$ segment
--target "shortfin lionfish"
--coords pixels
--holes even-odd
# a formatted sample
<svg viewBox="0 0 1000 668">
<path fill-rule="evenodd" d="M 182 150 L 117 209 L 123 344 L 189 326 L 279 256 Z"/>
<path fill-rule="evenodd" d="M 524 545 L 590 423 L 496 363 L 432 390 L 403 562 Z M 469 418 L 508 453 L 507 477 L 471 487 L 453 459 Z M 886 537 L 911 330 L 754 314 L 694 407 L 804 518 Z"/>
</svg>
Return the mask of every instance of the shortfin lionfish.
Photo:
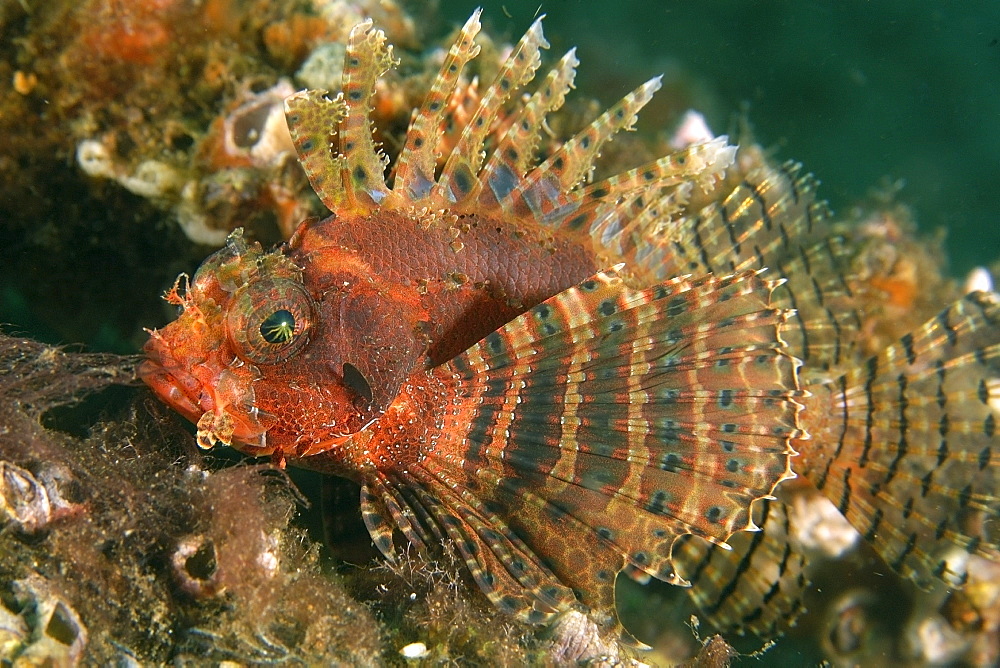
<svg viewBox="0 0 1000 668">
<path fill-rule="evenodd" d="M 828 496 L 892 567 L 907 576 L 961 580 L 963 553 L 998 559 L 995 531 L 1000 445 L 994 425 L 1000 406 L 1000 307 L 996 294 L 973 293 L 871 359 L 858 353 L 868 305 L 879 297 L 851 278 L 851 240 L 833 232 L 813 180 L 792 163 L 775 168 L 716 137 L 614 176 L 593 182 L 595 159 L 615 133 L 629 129 L 660 84 L 655 78 L 641 85 L 571 138 L 541 150 L 547 115 L 562 106 L 579 63 L 571 49 L 523 99 L 513 96 L 534 79 L 545 43 L 540 20 L 531 25 L 479 96 L 455 139 L 443 132 L 464 66 L 478 54 L 479 10 L 458 33 L 420 108 L 415 110 L 398 157 L 391 166 L 372 136 L 372 103 L 376 82 L 395 62 L 384 35 L 365 21 L 349 34 L 341 92 L 304 91 L 286 100 L 287 119 L 302 165 L 331 217 L 304 221 L 288 242 L 267 253 L 235 232 L 186 285 L 167 294 L 183 310 L 175 322 L 151 334 L 142 376 L 164 400 L 197 424 L 199 444 L 230 444 L 245 453 L 352 478 L 360 483 L 363 518 L 377 547 L 392 560 L 402 537 L 422 553 L 449 542 L 492 604 L 530 623 L 545 623 L 576 609 L 630 643 L 615 614 L 614 584 L 622 569 L 692 587 L 703 608 L 739 588 L 746 615 L 766 603 L 791 562 L 755 577 L 752 559 L 780 560 L 789 532 L 777 494 L 796 473 Z M 714 574 L 704 566 L 724 555 Z"/>
</svg>

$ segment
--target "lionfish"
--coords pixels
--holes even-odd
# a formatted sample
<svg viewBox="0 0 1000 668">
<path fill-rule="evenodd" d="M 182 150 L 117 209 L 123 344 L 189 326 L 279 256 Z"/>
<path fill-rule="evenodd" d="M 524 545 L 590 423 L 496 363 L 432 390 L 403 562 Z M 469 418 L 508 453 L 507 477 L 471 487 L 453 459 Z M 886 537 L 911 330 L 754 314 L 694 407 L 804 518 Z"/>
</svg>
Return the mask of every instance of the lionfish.
<svg viewBox="0 0 1000 668">
<path fill-rule="evenodd" d="M 161 399 L 195 423 L 199 445 L 228 444 L 247 454 L 350 478 L 360 483 L 362 516 L 376 546 L 391 561 L 399 535 L 422 552 L 449 541 L 493 605 L 532 624 L 548 622 L 569 609 L 585 612 L 605 631 L 635 644 L 616 619 L 613 584 L 622 570 L 692 587 L 695 600 L 712 613 L 736 601 L 729 617 L 747 623 L 784 614 L 793 597 L 783 576 L 794 567 L 787 516 L 776 496 L 796 474 L 825 494 L 895 570 L 918 579 L 962 580 L 964 554 L 1000 559 L 996 542 L 1000 448 L 995 425 L 1000 405 L 1000 308 L 997 294 L 972 293 L 871 358 L 860 344 L 880 293 L 852 274 L 852 240 L 834 232 L 811 179 L 794 164 L 774 167 L 720 138 L 695 143 L 647 164 L 596 182 L 590 177 L 601 148 L 619 131 L 628 130 L 660 84 L 658 77 L 642 84 L 573 137 L 541 151 L 547 115 L 562 106 L 579 63 L 571 49 L 530 95 L 512 97 L 535 77 L 546 43 L 539 18 L 515 45 L 453 139 L 444 132 L 464 67 L 477 53 L 478 9 L 458 33 L 391 166 L 373 138 L 371 115 L 376 82 L 395 62 L 384 35 L 365 21 L 350 32 L 340 94 L 305 90 L 286 99 L 286 115 L 299 157 L 312 186 L 333 215 L 304 221 L 287 242 L 267 253 L 236 231 L 182 289 L 181 278 L 166 298 L 182 308 L 176 321 L 151 333 L 141 375 Z"/>
</svg>

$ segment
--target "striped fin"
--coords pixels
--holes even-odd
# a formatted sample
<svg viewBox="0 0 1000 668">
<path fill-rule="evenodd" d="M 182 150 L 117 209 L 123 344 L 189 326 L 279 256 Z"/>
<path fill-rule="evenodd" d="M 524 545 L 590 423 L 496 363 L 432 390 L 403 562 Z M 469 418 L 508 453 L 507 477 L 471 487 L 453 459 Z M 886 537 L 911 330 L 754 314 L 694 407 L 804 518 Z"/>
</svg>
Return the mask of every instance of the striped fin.
<svg viewBox="0 0 1000 668">
<path fill-rule="evenodd" d="M 529 199 L 532 213 L 544 225 L 560 228 L 569 233 L 575 232 L 584 235 L 603 225 L 609 215 L 625 219 L 623 213 L 630 211 L 633 216 L 638 212 L 629 196 L 639 193 L 652 195 L 666 188 L 687 187 L 696 183 L 705 188 L 714 186 L 732 164 L 737 149 L 728 145 L 726 137 L 720 137 L 703 143 L 695 144 L 638 167 L 581 188 L 567 194 L 547 193 L 544 200 Z M 549 209 L 550 204 L 561 203 L 557 208 Z M 533 196 L 533 190 L 525 194 Z"/>
<path fill-rule="evenodd" d="M 692 198 L 694 210 L 657 228 L 636 229 L 631 231 L 638 236 L 627 246 L 638 249 L 647 246 L 660 247 L 667 251 L 662 255 L 665 265 L 650 258 L 641 263 L 639 271 L 650 272 L 651 276 L 709 272 L 724 273 L 767 268 L 772 270 L 798 246 L 809 246 L 829 236 L 825 204 L 815 202 L 815 182 L 810 175 L 802 175 L 798 164 L 788 163 L 779 168 L 771 167 L 758 160 L 744 173 L 737 169 L 705 199 Z M 739 166 L 744 159 L 742 152 L 736 162 Z"/>
<path fill-rule="evenodd" d="M 678 570 L 693 585 L 687 591 L 693 602 L 716 629 L 723 633 L 754 633 L 763 638 L 771 639 L 780 636 L 804 612 L 803 597 L 809 582 L 805 572 L 806 552 L 795 538 L 795 529 L 789 509 L 781 501 L 764 499 L 754 505 L 754 522 L 761 528 L 760 532 L 737 534 L 728 541 L 733 550 L 724 550 L 715 545 L 694 537 L 686 537 L 679 541 L 675 553 Z"/>
<path fill-rule="evenodd" d="M 337 209 L 345 202 L 346 193 L 342 179 L 345 163 L 343 158 L 333 147 L 332 138 L 336 133 L 336 125 L 347 116 L 347 107 L 341 94 L 331 101 L 325 91 L 309 90 L 298 92 L 285 99 L 284 106 L 286 119 L 299 160 L 313 189 L 327 208 L 332 211 Z"/>
<path fill-rule="evenodd" d="M 415 203 L 426 197 L 434 184 L 439 149 L 437 136 L 448 107 L 448 102 L 455 90 L 464 65 L 478 55 L 481 48 L 474 41 L 481 28 L 480 21 L 481 9 L 476 9 L 461 30 L 421 106 L 412 120 L 407 132 L 405 143 L 396 164 L 396 175 L 393 187 L 394 194 L 404 197 L 408 202 Z"/>
<path fill-rule="evenodd" d="M 800 471 L 821 490 L 894 569 L 924 584 L 933 581 L 932 575 L 953 584 L 963 582 L 968 553 L 1000 561 L 998 521 L 1000 514 L 1000 438 L 996 425 L 1000 416 L 1000 295 L 975 292 L 945 310 L 920 328 L 835 382 L 809 387 L 814 394 L 807 407 L 815 446 L 802 454 Z"/>
<path fill-rule="evenodd" d="M 467 548 L 474 576 L 494 602 L 527 618 L 563 599 L 550 594 L 567 586 L 606 623 L 620 631 L 613 612 L 614 576 L 628 563 L 662 579 L 680 583 L 670 559 L 674 538 L 690 532 L 721 544 L 734 532 L 751 528 L 749 505 L 789 476 L 790 441 L 801 435 L 797 425 L 796 361 L 784 353 L 776 331 L 787 314 L 768 305 L 773 285 L 752 273 L 693 281 L 682 277 L 647 290 L 631 290 L 617 274 L 606 271 L 541 303 L 432 373 L 443 382 L 454 384 L 452 405 L 445 409 L 441 433 L 417 465 L 407 466 L 411 480 L 443 503 L 461 526 L 455 530 L 478 547 Z M 509 571 L 508 552 L 535 566 L 528 581 Z"/>
<path fill-rule="evenodd" d="M 628 223 L 622 201 L 642 192 L 653 193 L 694 183 L 705 189 L 714 188 L 732 162 L 736 150 L 722 138 L 689 147 L 632 170 L 585 187 L 602 148 L 618 131 L 631 129 L 638 113 L 661 85 L 659 76 L 642 84 L 537 165 L 535 155 L 547 113 L 560 107 L 573 84 L 577 62 L 574 49 L 565 55 L 531 96 L 506 113 L 503 107 L 517 89 L 532 81 L 541 62 L 540 50 L 548 47 L 539 18 L 533 23 L 501 67 L 497 77 L 473 106 L 470 114 L 459 121 L 463 128 L 439 175 L 435 177 L 440 152 L 451 142 L 441 133 L 464 66 L 480 52 L 474 40 L 480 28 L 478 9 L 463 26 L 419 111 L 413 115 L 395 171 L 392 190 L 385 184 L 386 157 L 376 148 L 370 125 L 375 80 L 394 63 L 382 31 L 372 31 L 370 20 L 352 29 L 344 71 L 344 90 L 335 102 L 326 101 L 321 92 L 307 92 L 294 95 L 287 110 L 297 148 L 313 186 L 330 209 L 352 209 L 363 214 L 378 208 L 411 209 L 416 205 L 432 210 L 446 209 L 456 213 L 490 213 L 524 224 L 536 223 L 556 228 L 589 244 L 588 232 L 611 216 Z M 332 135 L 337 135 L 340 151 L 333 156 L 326 148 Z M 504 112 L 504 124 L 496 120 Z M 340 180 L 331 177 L 339 170 Z"/>
<path fill-rule="evenodd" d="M 495 80 L 483 95 L 481 101 L 444 166 L 442 173 L 432 191 L 441 205 L 445 206 L 459 202 L 476 193 L 480 185 L 477 175 L 484 159 L 483 144 L 501 107 L 514 91 L 532 80 L 541 62 L 540 50 L 549 46 L 543 35 L 540 16 L 531 26 L 515 47 L 500 69 Z"/>
<path fill-rule="evenodd" d="M 349 36 L 343 75 L 343 100 L 347 107 L 346 117 L 341 121 L 338 134 L 343 163 L 343 172 L 348 204 L 366 211 L 382 202 L 389 192 L 384 179 L 388 158 L 376 148 L 371 129 L 372 100 L 377 79 L 393 65 L 392 47 L 386 44 L 385 34 L 380 30 L 373 30 L 370 18 L 354 27 Z"/>
<path fill-rule="evenodd" d="M 572 88 L 576 67 L 579 63 L 575 56 L 575 49 L 571 49 L 549 73 L 539 88 L 523 106 L 494 150 L 478 178 L 483 185 L 478 204 L 485 210 L 503 208 L 510 213 L 508 202 L 509 196 L 518 186 L 533 160 L 545 119 L 546 114 L 561 107 L 564 102 L 566 93 Z"/>
<path fill-rule="evenodd" d="M 561 146 L 542 163 L 529 172 L 511 192 L 502 204 L 505 210 L 521 215 L 527 213 L 539 221 L 556 210 L 562 210 L 572 201 L 569 194 L 592 170 L 600 150 L 618 130 L 632 128 L 638 112 L 661 86 L 661 77 L 655 77 L 630 93 L 610 109 L 604 112 L 586 128 Z"/>
<path fill-rule="evenodd" d="M 725 197 L 703 207 L 697 215 L 676 215 L 689 205 L 681 198 L 653 200 L 651 206 L 660 216 L 630 225 L 614 220 L 614 227 L 595 230 L 597 244 L 620 252 L 643 280 L 657 280 L 680 273 L 727 273 L 762 269 L 765 277 L 787 279 L 774 295 L 775 304 L 798 312 L 781 334 L 791 352 L 811 370 L 834 368 L 853 362 L 869 289 L 850 280 L 852 260 L 856 250 L 848 239 L 831 233 L 825 204 L 815 201 L 815 180 L 794 163 L 787 163 L 778 169 L 762 164 L 749 170 Z"/>
<path fill-rule="evenodd" d="M 440 542 L 442 536 L 436 525 L 427 521 L 427 514 L 421 506 L 411 506 L 402 496 L 398 488 L 386 479 L 385 475 L 371 476 L 361 488 L 361 510 L 363 520 L 375 545 L 389 561 L 395 561 L 395 549 L 392 537 L 394 527 L 398 527 L 406 539 L 422 554 L 427 555 L 428 544 L 434 544 L 433 538 Z"/>
</svg>

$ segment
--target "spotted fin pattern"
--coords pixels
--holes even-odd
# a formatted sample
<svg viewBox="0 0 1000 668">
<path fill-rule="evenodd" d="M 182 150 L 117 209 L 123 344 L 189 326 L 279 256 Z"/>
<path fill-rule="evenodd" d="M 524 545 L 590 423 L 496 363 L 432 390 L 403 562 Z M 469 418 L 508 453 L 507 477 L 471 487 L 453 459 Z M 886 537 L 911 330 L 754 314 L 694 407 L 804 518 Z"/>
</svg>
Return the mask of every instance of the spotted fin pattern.
<svg viewBox="0 0 1000 668">
<path fill-rule="evenodd" d="M 579 600 L 622 632 L 613 617 L 615 576 L 627 563 L 661 579 L 680 583 L 670 557 L 675 537 L 691 533 L 721 544 L 733 533 L 753 526 L 747 510 L 752 500 L 769 495 L 780 481 L 790 477 L 791 440 L 799 436 L 795 360 L 784 353 L 776 331 L 788 314 L 767 304 L 775 286 L 752 273 L 693 281 L 681 278 L 647 290 L 630 290 L 616 273 L 605 272 L 534 307 L 452 361 L 432 370 L 435 377 L 454 386 L 452 404 L 443 408 L 442 429 L 417 465 L 385 474 L 395 479 L 369 487 L 370 527 L 385 536 L 384 519 L 390 516 L 411 541 L 419 546 L 444 533 L 453 539 L 480 587 L 499 607 L 536 623 Z"/>
<path fill-rule="evenodd" d="M 762 163 L 751 167 L 741 178 L 737 170 L 720 188 L 719 198 L 704 205 L 705 198 L 689 192 L 669 193 L 653 199 L 644 194 L 645 201 L 632 208 L 645 207 L 639 214 L 626 208 L 630 203 L 619 205 L 619 211 L 607 213 L 590 226 L 596 243 L 629 262 L 630 268 L 644 281 L 685 273 L 727 273 L 759 269 L 770 279 L 785 278 L 785 284 L 774 293 L 775 304 L 796 310 L 797 316 L 782 333 L 790 352 L 812 369 L 825 369 L 851 363 L 855 339 L 861 327 L 864 287 L 849 283 L 851 251 L 846 240 L 830 231 L 825 203 L 815 201 L 815 182 L 810 175 L 803 175 L 796 163 L 788 163 L 777 169 Z"/>
<path fill-rule="evenodd" d="M 533 156 L 548 113 L 560 107 L 572 84 L 577 60 L 572 50 L 552 69 L 532 96 L 514 112 L 514 121 L 501 132 L 496 121 L 514 92 L 532 81 L 541 62 L 540 51 L 548 47 L 539 18 L 513 49 L 496 77 L 479 98 L 454 148 L 446 152 L 441 127 L 464 66 L 480 52 L 474 41 L 480 29 L 478 10 L 461 30 L 420 109 L 413 115 L 391 187 L 384 182 L 385 158 L 375 147 L 369 124 L 375 80 L 393 62 L 382 31 L 373 31 L 368 21 L 352 30 L 344 72 L 344 91 L 333 109 L 318 92 L 303 92 L 292 97 L 286 109 L 290 130 L 310 180 L 323 201 L 365 213 L 380 209 L 411 209 L 416 206 L 459 213 L 474 213 L 556 228 L 585 227 L 607 208 L 615 209 L 620 199 L 644 190 L 672 188 L 694 181 L 706 188 L 715 184 L 731 164 L 736 151 L 721 138 L 690 147 L 620 175 L 581 187 L 592 171 L 601 148 L 619 131 L 631 129 L 637 114 L 660 86 L 660 78 L 652 79 L 630 93 L 568 141 L 558 147 L 539 165 Z M 330 156 L 328 137 L 336 137 L 339 151 Z M 317 120 L 331 111 L 325 132 Z M 438 159 L 448 153 L 443 168 L 436 174 Z M 339 180 L 330 176 L 338 170 L 343 174 Z"/>
<path fill-rule="evenodd" d="M 446 162 L 435 188 L 438 198 L 451 205 L 473 199 L 480 185 L 477 175 L 485 156 L 483 149 L 485 140 L 501 107 L 514 91 L 531 81 L 541 62 L 540 50 L 549 46 L 543 35 L 540 17 L 532 25 L 513 49 L 511 54 L 501 67 L 493 84 L 487 88 L 455 147 Z"/>
<path fill-rule="evenodd" d="M 326 91 L 309 90 L 299 92 L 286 98 L 284 105 L 286 118 L 300 162 L 314 190 L 328 209 L 336 210 L 345 202 L 346 192 L 342 179 L 345 161 L 339 153 L 334 151 L 331 134 L 333 127 L 347 116 L 347 108 L 341 93 L 334 99 L 328 99 Z"/>
<path fill-rule="evenodd" d="M 461 73 L 466 63 L 478 55 L 481 48 L 474 41 L 481 28 L 480 21 L 481 9 L 477 9 L 462 28 L 456 41 L 451 47 L 439 73 L 435 79 L 420 108 L 415 114 L 408 129 L 404 145 L 396 164 L 396 175 L 394 183 L 394 197 L 414 204 L 428 196 L 434 183 L 438 156 L 436 137 L 445 117 L 449 100 L 455 91 Z M 387 204 L 394 204 L 391 199 Z"/>
<path fill-rule="evenodd" d="M 564 102 L 566 94 L 572 86 L 578 61 L 575 56 L 575 49 L 571 49 L 549 73 L 540 87 L 523 106 L 484 167 L 479 177 L 481 185 L 480 203 L 487 209 L 504 208 L 507 214 L 513 213 L 510 209 L 511 193 L 523 184 L 523 179 L 533 161 L 540 134 L 543 129 L 546 114 L 561 107 Z"/>
<path fill-rule="evenodd" d="M 1000 561 L 998 522 L 1000 515 L 1000 443 L 996 427 L 1000 411 L 1000 295 L 976 292 L 951 306 L 917 330 L 835 382 L 812 386 L 806 409 L 814 415 L 816 444 L 803 453 L 797 466 L 839 509 L 891 567 L 923 584 L 939 578 L 953 584 L 964 581 L 966 554 L 976 554 Z"/>
<path fill-rule="evenodd" d="M 376 80 L 394 64 L 391 46 L 387 46 L 384 32 L 372 29 L 372 21 L 368 20 L 354 27 L 349 35 L 343 75 L 343 99 L 347 107 L 347 114 L 341 123 L 339 129 L 340 152 L 344 159 L 343 169 L 344 173 L 343 182 L 348 185 L 348 203 L 360 208 L 381 204 L 389 192 L 384 179 L 384 172 L 389 159 L 377 149 L 371 131 L 371 110 Z"/>
</svg>

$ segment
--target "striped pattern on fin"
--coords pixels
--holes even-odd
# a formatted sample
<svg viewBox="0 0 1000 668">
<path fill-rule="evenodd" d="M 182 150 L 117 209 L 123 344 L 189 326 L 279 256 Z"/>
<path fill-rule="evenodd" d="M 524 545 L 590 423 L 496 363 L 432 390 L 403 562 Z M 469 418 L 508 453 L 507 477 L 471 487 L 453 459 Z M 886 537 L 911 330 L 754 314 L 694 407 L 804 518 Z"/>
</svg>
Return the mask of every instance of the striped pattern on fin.
<svg viewBox="0 0 1000 668">
<path fill-rule="evenodd" d="M 975 554 L 1000 561 L 1000 520 L 1000 433 L 996 430 L 1000 415 L 1000 295 L 975 292 L 949 307 L 916 331 L 833 383 L 813 386 L 807 410 L 816 416 L 816 444 L 803 454 L 799 470 L 831 500 L 892 568 L 922 584 L 940 578 L 953 585 L 964 581 L 966 555 Z"/>
<path fill-rule="evenodd" d="M 347 198 L 343 181 L 344 159 L 334 148 L 331 135 L 336 135 L 336 125 L 347 116 L 347 107 L 341 94 L 332 100 L 327 97 L 326 91 L 309 90 L 298 92 L 285 99 L 284 106 L 286 119 L 299 160 L 313 189 L 326 207 L 332 211 L 340 208 Z"/>
<path fill-rule="evenodd" d="M 786 505 L 780 501 L 763 499 L 754 506 L 753 519 L 762 531 L 735 535 L 728 541 L 733 550 L 725 550 L 695 537 L 685 537 L 679 541 L 675 553 L 678 570 L 693 585 L 687 591 L 690 598 L 716 629 L 723 633 L 744 633 L 749 631 L 767 639 L 779 637 L 804 612 L 803 597 L 809 584 L 805 571 L 806 551 L 794 538 L 796 530 Z"/>
<path fill-rule="evenodd" d="M 477 176 L 485 156 L 483 149 L 485 139 L 491 131 L 493 123 L 501 107 L 514 91 L 531 81 L 541 62 L 540 50 L 549 46 L 543 35 L 540 16 L 531 26 L 515 47 L 500 69 L 495 80 L 483 94 L 479 104 L 449 157 L 433 190 L 440 201 L 451 204 L 474 198 L 481 186 Z"/>
<path fill-rule="evenodd" d="M 572 88 L 576 67 L 579 63 L 575 56 L 575 49 L 571 49 L 549 73 L 538 89 L 522 107 L 490 157 L 479 176 L 482 187 L 479 203 L 486 210 L 502 207 L 510 213 L 509 201 L 511 193 L 518 187 L 533 161 L 539 140 L 539 134 L 543 130 L 546 114 L 560 108 L 564 102 L 566 93 Z"/>
<path fill-rule="evenodd" d="M 494 523 L 470 499 L 480 499 L 483 509 L 508 523 L 495 531 L 514 536 L 587 606 L 613 620 L 614 577 L 627 562 L 659 578 L 680 583 L 670 559 L 674 538 L 690 532 L 721 544 L 734 532 L 754 527 L 748 514 L 752 501 L 769 495 L 790 474 L 791 441 L 799 436 L 795 360 L 784 353 L 777 332 L 787 314 L 768 305 L 774 285 L 751 272 L 723 278 L 677 279 L 646 290 L 632 290 L 613 272 L 604 272 L 539 304 L 432 373 L 444 382 L 455 383 L 455 400 L 443 413 L 441 435 L 419 465 L 443 488 L 454 490 L 487 526 Z M 491 586 L 505 595 L 517 596 L 523 585 L 494 572 Z"/>
<path fill-rule="evenodd" d="M 695 215 L 686 210 L 704 200 L 695 192 L 668 193 L 651 199 L 646 206 L 658 215 L 629 214 L 624 216 L 607 215 L 591 231 L 595 244 L 619 255 L 642 280 L 661 280 L 665 276 L 687 273 L 727 273 L 762 269 L 765 277 L 787 279 L 774 295 L 775 305 L 796 310 L 798 314 L 781 333 L 791 352 L 812 370 L 835 368 L 854 361 L 855 342 L 862 325 L 865 288 L 849 281 L 853 252 L 850 241 L 831 232 L 825 203 L 815 201 L 815 180 L 794 163 L 787 163 L 778 169 L 762 163 L 752 167 L 732 186 L 733 175 L 720 187 L 731 188 L 729 194 L 702 207 Z"/>
<path fill-rule="evenodd" d="M 618 130 L 632 128 L 638 112 L 661 86 L 660 77 L 656 77 L 630 93 L 610 109 L 604 112 L 586 128 L 558 148 L 542 163 L 530 171 L 500 204 L 505 211 L 521 215 L 527 214 L 539 221 L 558 210 L 565 210 L 573 199 L 569 193 L 591 173 L 600 150 Z M 610 188 L 603 198 L 614 199 Z"/>
<path fill-rule="evenodd" d="M 737 148 L 728 145 L 726 137 L 719 137 L 669 154 L 649 163 L 559 196 L 549 193 L 546 201 L 531 201 L 531 211 L 542 224 L 586 237 L 590 230 L 602 227 L 610 215 L 626 220 L 644 210 L 646 200 L 636 200 L 634 195 L 648 196 L 671 188 L 684 190 L 683 197 L 688 195 L 695 183 L 705 189 L 713 188 L 733 162 Z M 548 211 L 548 205 L 557 201 L 563 204 Z"/>
<path fill-rule="evenodd" d="M 373 30 L 371 20 L 366 20 L 352 29 L 349 37 L 343 72 L 343 100 L 347 107 L 346 117 L 340 122 L 338 133 L 340 152 L 343 156 L 343 182 L 346 188 L 348 203 L 362 210 L 371 209 L 373 204 L 378 206 L 389 192 L 384 179 L 388 158 L 376 148 L 371 129 L 371 112 L 376 80 L 394 64 L 391 46 L 387 45 L 384 31 Z"/>
<path fill-rule="evenodd" d="M 461 30 L 457 39 L 451 47 L 439 73 L 435 79 L 419 110 L 413 118 L 407 132 L 404 145 L 396 164 L 396 174 L 393 186 L 394 194 L 414 204 L 428 196 L 436 178 L 437 160 L 439 156 L 438 135 L 447 111 L 448 103 L 454 92 L 464 66 L 479 54 L 480 48 L 474 41 L 481 28 L 480 21 L 481 9 L 476 9 Z"/>
<path fill-rule="evenodd" d="M 735 150 L 721 138 L 688 148 L 596 184 L 580 187 L 592 172 L 600 150 L 617 131 L 631 129 L 637 114 L 660 86 L 660 77 L 646 81 L 537 165 L 535 154 L 547 113 L 559 108 L 572 85 L 577 63 L 574 50 L 569 51 L 528 99 L 504 110 L 514 91 L 532 81 L 540 65 L 540 49 L 548 48 L 538 19 L 526 32 L 472 110 L 438 177 L 434 175 L 444 144 L 441 128 L 464 65 L 480 52 L 474 38 L 480 29 L 478 9 L 462 28 L 418 113 L 414 114 L 397 164 L 392 189 L 384 184 L 385 158 L 375 147 L 369 120 L 376 78 L 393 63 L 381 31 L 372 31 L 370 21 L 353 29 L 345 67 L 343 101 L 308 111 L 306 106 L 323 104 L 320 93 L 300 93 L 288 112 L 297 148 L 316 191 L 328 206 L 370 214 L 376 208 L 435 210 L 493 215 L 522 225 L 540 224 L 570 232 L 583 230 L 579 239 L 586 244 L 589 227 L 637 192 L 677 187 L 691 181 L 706 189 L 714 187 L 732 162 Z M 339 154 L 331 157 L 325 149 L 328 135 L 338 137 Z M 326 131 L 318 119 L 329 112 Z M 339 169 L 343 175 L 336 181 L 328 175 Z M 502 126 L 496 119 L 505 113 Z"/>
</svg>

